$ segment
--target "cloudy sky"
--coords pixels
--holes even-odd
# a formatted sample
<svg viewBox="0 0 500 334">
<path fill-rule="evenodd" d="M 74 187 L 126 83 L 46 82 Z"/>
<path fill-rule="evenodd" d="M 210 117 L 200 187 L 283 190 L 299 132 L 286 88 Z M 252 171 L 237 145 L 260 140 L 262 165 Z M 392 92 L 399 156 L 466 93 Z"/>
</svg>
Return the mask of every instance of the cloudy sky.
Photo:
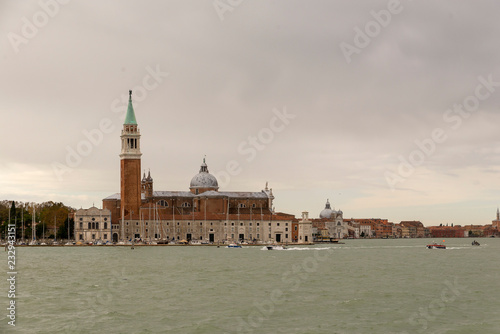
<svg viewBox="0 0 500 334">
<path fill-rule="evenodd" d="M 151 172 L 156 190 L 187 190 L 205 155 L 210 172 L 218 176 L 222 191 L 261 191 L 267 180 L 274 193 L 276 210 L 296 214 L 306 211 L 317 217 L 327 199 L 348 218 L 386 217 L 389 221 L 420 220 L 427 226 L 441 223 L 468 224 L 490 224 L 500 203 L 500 112 L 500 22 L 498 18 L 500 3 L 493 1 L 326 1 L 259 0 L 175 1 L 11 1 L 0 2 L 0 109 L 2 117 L 2 142 L 0 149 L 0 198 L 24 201 L 61 201 L 74 207 L 100 206 L 102 198 L 119 191 L 119 168 L 120 134 L 129 88 L 134 90 L 134 107 L 141 132 L 142 168 Z"/>
</svg>

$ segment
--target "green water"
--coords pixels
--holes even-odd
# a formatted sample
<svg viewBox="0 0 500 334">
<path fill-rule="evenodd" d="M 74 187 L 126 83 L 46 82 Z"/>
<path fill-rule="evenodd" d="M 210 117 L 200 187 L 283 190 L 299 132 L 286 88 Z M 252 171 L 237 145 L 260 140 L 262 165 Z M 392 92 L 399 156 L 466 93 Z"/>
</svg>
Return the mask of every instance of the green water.
<svg viewBox="0 0 500 334">
<path fill-rule="evenodd" d="M 16 327 L 7 325 L 7 252 L 1 264 L 0 302 L 3 310 L 0 315 L 0 333 L 297 333 L 500 333 L 500 239 L 478 239 L 481 247 L 472 247 L 469 239 L 447 239 L 447 250 L 429 250 L 424 247 L 431 239 L 405 239 L 400 240 L 346 240 L 344 245 L 316 245 L 269 251 L 256 247 L 233 249 L 210 247 L 136 247 L 133 251 L 128 247 L 33 247 L 17 248 L 16 313 Z"/>
</svg>

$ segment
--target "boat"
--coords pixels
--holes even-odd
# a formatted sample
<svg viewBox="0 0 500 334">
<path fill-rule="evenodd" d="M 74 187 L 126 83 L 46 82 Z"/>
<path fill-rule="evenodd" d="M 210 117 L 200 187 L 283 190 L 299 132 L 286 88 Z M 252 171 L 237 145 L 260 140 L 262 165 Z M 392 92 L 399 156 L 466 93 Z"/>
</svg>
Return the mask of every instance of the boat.
<svg viewBox="0 0 500 334">
<path fill-rule="evenodd" d="M 429 249 L 446 249 L 446 246 L 445 245 L 437 244 L 433 243 L 435 244 L 428 244 L 426 247 Z"/>
<path fill-rule="evenodd" d="M 475 240 L 472 242 L 472 246 L 480 246 L 480 243 Z"/>
<path fill-rule="evenodd" d="M 242 248 L 242 246 L 238 244 L 232 243 L 228 245 L 227 248 Z"/>
</svg>

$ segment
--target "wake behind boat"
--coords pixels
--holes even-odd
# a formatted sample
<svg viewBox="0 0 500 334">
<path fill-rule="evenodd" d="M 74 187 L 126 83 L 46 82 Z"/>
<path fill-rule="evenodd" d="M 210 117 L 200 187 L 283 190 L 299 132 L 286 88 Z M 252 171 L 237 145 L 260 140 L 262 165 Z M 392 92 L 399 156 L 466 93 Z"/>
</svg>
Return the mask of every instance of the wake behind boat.
<svg viewBox="0 0 500 334">
<path fill-rule="evenodd" d="M 269 245 L 265 246 L 265 249 L 270 250 L 284 250 L 288 249 L 284 246 L 272 245 Z"/>
</svg>

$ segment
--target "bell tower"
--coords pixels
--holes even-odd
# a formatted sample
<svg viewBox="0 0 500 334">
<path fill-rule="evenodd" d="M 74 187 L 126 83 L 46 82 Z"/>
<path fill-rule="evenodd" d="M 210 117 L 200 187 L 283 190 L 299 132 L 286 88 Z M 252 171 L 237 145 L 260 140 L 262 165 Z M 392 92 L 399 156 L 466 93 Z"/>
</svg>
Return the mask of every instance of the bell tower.
<svg viewBox="0 0 500 334">
<path fill-rule="evenodd" d="M 141 203 L 141 181 L 140 177 L 141 165 L 140 138 L 140 132 L 138 128 L 132 103 L 132 92 L 130 89 L 128 106 L 126 116 L 121 134 L 121 152 L 120 156 L 121 172 L 121 211 L 120 215 L 124 214 L 125 216 L 130 215 L 138 216 Z"/>
</svg>

